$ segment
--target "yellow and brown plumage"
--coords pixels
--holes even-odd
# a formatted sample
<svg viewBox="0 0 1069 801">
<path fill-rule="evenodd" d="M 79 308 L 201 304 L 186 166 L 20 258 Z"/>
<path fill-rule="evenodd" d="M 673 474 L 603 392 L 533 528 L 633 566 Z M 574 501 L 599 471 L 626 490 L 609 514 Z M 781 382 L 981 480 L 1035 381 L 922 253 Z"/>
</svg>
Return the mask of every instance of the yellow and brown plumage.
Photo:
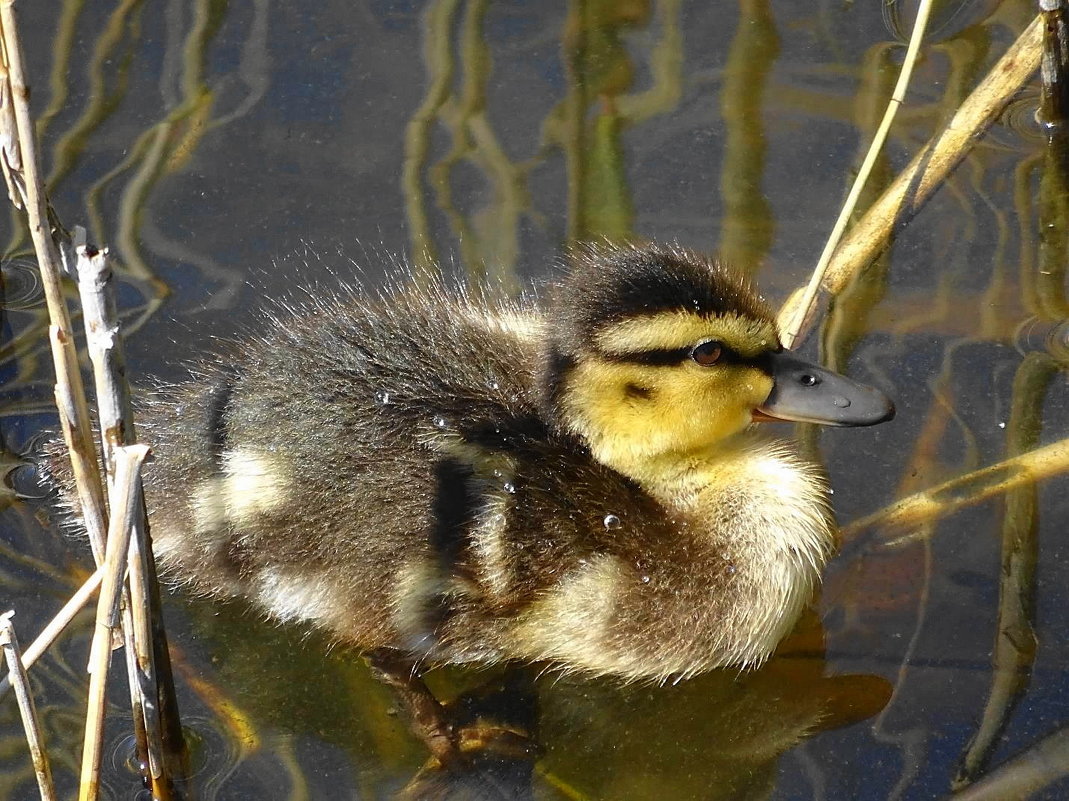
<svg viewBox="0 0 1069 801">
<path fill-rule="evenodd" d="M 377 298 L 353 292 L 274 315 L 265 333 L 200 366 L 190 383 L 160 389 L 144 409 L 139 425 L 158 456 L 145 477 L 156 555 L 167 573 L 206 594 L 243 597 L 274 619 L 312 624 L 361 649 L 392 648 L 429 663 L 545 660 L 564 669 L 652 680 L 765 660 L 807 603 L 834 544 L 834 527 L 821 474 L 784 445 L 752 431 L 752 419 L 774 417 L 856 425 L 887 420 L 893 409 L 879 392 L 797 361 L 781 350 L 772 313 L 744 281 L 716 262 L 674 246 L 583 249 L 548 301 L 489 304 L 441 287 L 390 290 Z"/>
</svg>

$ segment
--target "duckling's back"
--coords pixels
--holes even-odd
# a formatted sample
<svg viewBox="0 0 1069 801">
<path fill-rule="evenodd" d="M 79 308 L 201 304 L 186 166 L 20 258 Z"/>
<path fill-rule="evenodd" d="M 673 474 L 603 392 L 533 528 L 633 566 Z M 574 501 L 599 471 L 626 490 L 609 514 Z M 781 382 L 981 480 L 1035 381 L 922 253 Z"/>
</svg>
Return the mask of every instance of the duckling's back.
<svg viewBox="0 0 1069 801">
<path fill-rule="evenodd" d="M 352 294 L 276 315 L 264 336 L 231 346 L 230 353 L 198 371 L 191 383 L 159 388 L 143 412 L 140 424 L 158 457 L 145 476 L 156 551 L 166 571 L 208 594 L 246 596 L 276 618 L 314 621 L 346 639 L 365 645 L 382 645 L 395 638 L 394 611 L 398 581 L 413 580 L 413 566 L 447 558 L 451 543 L 482 502 L 469 486 L 476 471 L 509 487 L 507 453 L 547 440 L 548 432 L 539 414 L 536 381 L 539 350 L 531 329 L 541 324 L 532 306 L 499 305 L 489 308 L 436 286 L 421 290 L 395 291 L 375 300 Z"/>
</svg>

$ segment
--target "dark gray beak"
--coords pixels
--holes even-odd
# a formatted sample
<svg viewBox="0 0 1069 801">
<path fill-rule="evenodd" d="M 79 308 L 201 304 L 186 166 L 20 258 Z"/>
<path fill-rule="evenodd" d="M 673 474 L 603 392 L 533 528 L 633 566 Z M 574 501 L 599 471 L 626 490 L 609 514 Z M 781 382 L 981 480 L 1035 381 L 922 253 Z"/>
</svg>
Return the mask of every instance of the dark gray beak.
<svg viewBox="0 0 1069 801">
<path fill-rule="evenodd" d="M 774 386 L 767 400 L 754 413 L 754 421 L 794 421 L 836 426 L 870 426 L 890 420 L 896 415 L 893 402 L 881 391 L 801 359 L 786 350 L 770 355 L 769 360 Z"/>
</svg>

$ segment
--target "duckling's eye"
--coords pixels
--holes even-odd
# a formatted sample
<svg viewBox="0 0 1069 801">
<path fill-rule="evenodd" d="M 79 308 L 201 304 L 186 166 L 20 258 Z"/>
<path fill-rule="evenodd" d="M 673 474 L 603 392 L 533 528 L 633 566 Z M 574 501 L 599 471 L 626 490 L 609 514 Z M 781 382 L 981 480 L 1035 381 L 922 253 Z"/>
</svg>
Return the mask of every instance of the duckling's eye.
<svg viewBox="0 0 1069 801">
<path fill-rule="evenodd" d="M 710 366 L 716 364 L 720 359 L 723 353 L 724 349 L 721 343 L 715 340 L 708 340 L 695 345 L 691 352 L 691 358 L 700 365 L 705 366 Z"/>
</svg>

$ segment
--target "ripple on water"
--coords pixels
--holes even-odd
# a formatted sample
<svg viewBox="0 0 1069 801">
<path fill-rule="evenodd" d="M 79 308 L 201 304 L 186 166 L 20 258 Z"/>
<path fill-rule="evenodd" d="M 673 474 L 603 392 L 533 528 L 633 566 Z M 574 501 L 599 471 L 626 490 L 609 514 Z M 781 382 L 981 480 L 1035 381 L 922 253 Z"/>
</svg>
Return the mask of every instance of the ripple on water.
<svg viewBox="0 0 1069 801">
<path fill-rule="evenodd" d="M 2 277 L 2 294 L 0 294 L 0 307 L 9 310 L 24 310 L 42 305 L 44 301 L 43 287 L 38 276 L 37 264 L 33 260 L 17 258 L 0 263 L 0 277 Z"/>
<path fill-rule="evenodd" d="M 945 41 L 956 36 L 965 30 L 986 20 L 1000 5 L 1001 0 L 952 0 L 948 2 L 936 3 L 931 11 L 926 28 L 924 39 L 926 43 Z M 888 0 L 882 4 L 882 11 L 884 26 L 888 33 L 899 42 L 905 43 L 909 41 L 917 16 L 919 0 Z"/>
<path fill-rule="evenodd" d="M 1023 90 L 1006 106 L 989 131 L 987 137 L 1002 146 L 1015 150 L 1029 152 L 1046 141 L 1047 128 L 1040 119 L 1040 105 L 1041 99 L 1039 89 L 1034 86 Z"/>
<path fill-rule="evenodd" d="M 1045 352 L 1061 364 L 1069 364 L 1069 320 L 1044 321 L 1032 316 L 1018 327 L 1015 336 L 1015 346 L 1023 356 L 1031 352 Z"/>
</svg>

